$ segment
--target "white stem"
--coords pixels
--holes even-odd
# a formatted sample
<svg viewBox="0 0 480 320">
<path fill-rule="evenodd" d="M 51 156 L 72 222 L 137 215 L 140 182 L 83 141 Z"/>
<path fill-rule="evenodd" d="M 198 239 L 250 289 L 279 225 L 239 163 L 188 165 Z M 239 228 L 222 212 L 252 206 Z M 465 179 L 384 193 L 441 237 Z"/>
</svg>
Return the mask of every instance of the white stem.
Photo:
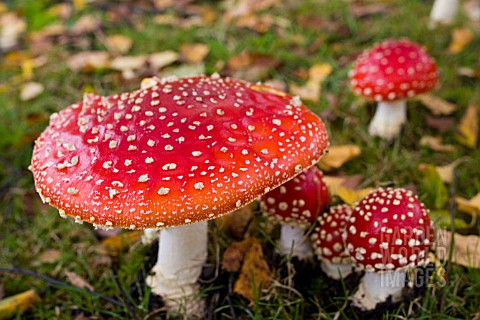
<svg viewBox="0 0 480 320">
<path fill-rule="evenodd" d="M 458 11 L 459 4 L 459 0 L 435 0 L 434 4 L 433 4 L 431 13 L 430 14 L 430 27 L 435 27 L 438 23 L 448 25 L 452 23 Z"/>
<path fill-rule="evenodd" d="M 152 292 L 162 296 L 168 311 L 172 313 L 178 312 L 192 316 L 200 316 L 203 309 L 203 301 L 196 296 L 199 292 L 199 287 L 197 282 L 207 257 L 207 238 L 208 226 L 207 222 L 198 222 L 189 225 L 164 229 L 160 231 L 159 241 L 158 260 L 152 271 L 155 274 L 147 277 L 146 282 L 152 288 Z"/>
<path fill-rule="evenodd" d="M 309 237 L 305 235 L 305 228 L 297 227 L 285 224 L 282 224 L 281 229 L 279 245 L 279 250 L 281 254 L 295 256 L 302 260 L 307 259 L 313 256 L 313 251 L 311 243 Z"/>
<path fill-rule="evenodd" d="M 398 135 L 401 129 L 407 118 L 406 113 L 406 100 L 398 100 L 396 101 L 385 102 L 383 101 L 379 102 L 374 116 L 369 126 L 369 131 L 370 135 L 375 136 L 379 136 L 387 140 L 391 140 Z"/>
<path fill-rule="evenodd" d="M 321 268 L 327 275 L 328 276 L 333 279 L 338 280 L 346 278 L 346 277 L 352 273 L 354 267 L 352 263 L 348 264 L 338 263 L 333 263 L 329 261 L 325 260 L 322 260 L 321 264 Z"/>
<path fill-rule="evenodd" d="M 391 271 L 379 273 L 375 272 L 366 272 L 360 283 L 358 290 L 351 299 L 353 305 L 363 310 L 373 310 L 378 303 L 385 302 L 390 295 L 393 303 L 400 301 L 402 298 L 402 290 L 405 284 L 406 274 L 405 270 L 400 271 Z"/>
</svg>

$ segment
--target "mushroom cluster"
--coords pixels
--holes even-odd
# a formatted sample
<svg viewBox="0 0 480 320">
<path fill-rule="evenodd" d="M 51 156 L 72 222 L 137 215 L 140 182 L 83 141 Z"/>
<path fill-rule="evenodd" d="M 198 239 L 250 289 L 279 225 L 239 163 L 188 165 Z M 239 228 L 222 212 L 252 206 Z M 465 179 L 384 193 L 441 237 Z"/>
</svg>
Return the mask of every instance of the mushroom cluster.
<svg viewBox="0 0 480 320">
<path fill-rule="evenodd" d="M 397 40 L 389 39 L 378 44 L 360 55 L 350 72 L 350 84 L 355 94 L 378 102 L 376 112 L 369 126 L 369 133 L 373 136 L 379 136 L 389 141 L 398 135 L 407 118 L 406 109 L 406 99 L 433 89 L 436 85 L 438 80 L 438 72 L 436 63 L 422 47 L 405 39 Z"/>
<path fill-rule="evenodd" d="M 158 261 L 147 281 L 154 293 L 162 295 L 169 309 L 187 308 L 185 314 L 199 313 L 199 305 L 186 302 L 186 297 L 198 293 L 197 279 L 207 256 L 207 221 L 241 207 L 294 177 L 317 162 L 328 146 L 326 130 L 320 118 L 306 108 L 299 99 L 271 87 L 213 75 L 183 78 L 149 79 L 137 91 L 105 97 L 92 94 L 85 95 L 83 100 L 51 116 L 50 124 L 36 141 L 31 166 L 37 191 L 45 202 L 58 209 L 62 217 L 71 216 L 78 223 L 85 221 L 101 228 L 119 227 L 132 229 L 163 228 L 160 234 Z"/>
</svg>

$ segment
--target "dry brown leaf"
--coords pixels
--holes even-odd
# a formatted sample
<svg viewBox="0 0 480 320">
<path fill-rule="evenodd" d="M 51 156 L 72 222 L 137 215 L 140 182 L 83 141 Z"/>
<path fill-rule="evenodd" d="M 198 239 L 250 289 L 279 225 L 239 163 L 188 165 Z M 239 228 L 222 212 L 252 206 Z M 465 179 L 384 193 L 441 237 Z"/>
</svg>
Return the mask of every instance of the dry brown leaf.
<svg viewBox="0 0 480 320">
<path fill-rule="evenodd" d="M 110 51 L 116 54 L 124 54 L 129 51 L 133 44 L 133 43 L 132 39 L 126 36 L 119 34 L 115 34 L 117 35 L 112 35 L 107 37 L 106 40 L 106 44 L 109 50 Z"/>
<path fill-rule="evenodd" d="M 452 261 L 457 264 L 468 267 L 476 268 L 480 268 L 480 238 L 476 235 L 472 235 L 466 236 L 455 233 L 454 238 L 454 243 Z M 448 261 L 452 235 L 451 232 L 444 230 L 437 231 L 436 246 L 436 254 L 439 259 Z"/>
<path fill-rule="evenodd" d="M 466 146 L 471 148 L 475 148 L 477 144 L 479 130 L 478 117 L 478 110 L 477 106 L 472 104 L 467 109 L 459 125 L 458 129 L 458 133 L 456 136 L 457 141 Z"/>
<path fill-rule="evenodd" d="M 468 28 L 466 27 L 462 27 L 464 28 L 457 28 L 453 29 L 452 33 L 452 37 L 448 50 L 451 53 L 455 54 L 459 53 L 464 50 L 464 48 L 470 44 L 473 40 L 474 39 L 474 35 L 472 31 Z"/>
<path fill-rule="evenodd" d="M 441 117 L 430 115 L 429 114 L 426 118 L 426 124 L 428 127 L 436 129 L 443 133 L 451 129 L 455 124 L 455 122 L 454 117 Z"/>
<path fill-rule="evenodd" d="M 20 95 L 20 100 L 25 101 L 31 100 L 35 98 L 41 94 L 44 90 L 44 86 L 42 84 L 35 82 L 27 82 L 22 85 Z"/>
<path fill-rule="evenodd" d="M 234 238 L 239 239 L 243 238 L 245 232 L 248 225 L 253 217 L 254 213 L 252 208 L 255 204 L 251 204 L 243 207 L 219 218 L 215 218 L 215 223 L 221 232 L 227 232 Z"/>
<path fill-rule="evenodd" d="M 131 232 L 127 232 L 107 238 L 101 242 L 101 245 L 107 249 L 111 253 L 119 253 L 127 248 L 131 247 L 135 243 L 140 240 L 142 232 L 140 231 L 133 231 Z"/>
<path fill-rule="evenodd" d="M 37 259 L 38 262 L 50 264 L 51 263 L 57 262 L 60 259 L 61 255 L 61 251 L 57 249 L 48 249 L 44 251 L 43 251 Z"/>
<path fill-rule="evenodd" d="M 202 62 L 205 58 L 207 55 L 209 51 L 209 47 L 205 44 L 199 43 L 193 43 L 191 44 L 182 44 L 180 48 L 180 52 L 183 60 L 188 63 L 192 64 L 196 64 Z"/>
<path fill-rule="evenodd" d="M 73 26 L 71 31 L 75 34 L 82 34 L 91 32 L 95 30 L 100 27 L 101 23 L 100 19 L 91 15 L 87 15 L 80 17 Z"/>
<path fill-rule="evenodd" d="M 264 257 L 262 248 L 260 243 L 256 238 L 252 238 L 252 242 L 245 255 L 243 264 L 239 276 L 234 285 L 234 292 L 243 296 L 249 300 L 254 301 L 255 297 L 260 295 L 261 290 L 269 287 L 273 279 L 273 275 Z"/>
<path fill-rule="evenodd" d="M 0 300 L 0 319 L 9 319 L 15 316 L 19 312 L 25 311 L 31 307 L 41 302 L 40 296 L 32 289 L 24 292 L 4 299 Z"/>
<path fill-rule="evenodd" d="M 249 248 L 252 244 L 254 237 L 250 237 L 238 242 L 234 242 L 229 245 L 226 249 L 223 255 L 222 260 L 222 268 L 229 272 L 238 272 L 240 269 L 246 253 Z"/>
<path fill-rule="evenodd" d="M 112 60 L 110 65 L 112 69 L 121 71 L 124 79 L 133 79 L 136 75 L 136 71 L 141 68 L 145 65 L 148 59 L 148 55 L 140 55 L 138 56 L 125 56 L 117 57 Z"/>
<path fill-rule="evenodd" d="M 0 15 L 0 49 L 7 50 L 17 45 L 20 34 L 26 30 L 27 26 L 26 22 L 15 13 L 10 12 Z"/>
<path fill-rule="evenodd" d="M 445 100 L 439 97 L 435 96 L 431 94 L 426 93 L 422 94 L 416 96 L 422 103 L 426 107 L 435 115 L 449 115 L 453 113 L 457 109 L 456 105 Z"/>
<path fill-rule="evenodd" d="M 104 69 L 109 67 L 110 63 L 110 57 L 108 53 L 103 51 L 84 51 L 86 52 L 81 52 L 73 55 L 67 59 L 67 64 L 70 69 L 74 71 L 79 71 L 90 72 L 94 70 Z"/>
<path fill-rule="evenodd" d="M 457 205 L 457 209 L 460 211 L 468 213 L 474 216 L 480 215 L 480 193 L 479 193 L 469 200 L 464 198 L 458 197 L 455 198 L 456 203 Z"/>
<path fill-rule="evenodd" d="M 325 171 L 329 171 L 340 168 L 343 164 L 361 154 L 361 150 L 359 146 L 351 144 L 347 145 L 343 145 L 333 146 L 329 147 L 328 154 L 322 157 L 318 165 L 321 169 Z"/>
<path fill-rule="evenodd" d="M 177 61 L 179 57 L 179 54 L 171 50 L 166 51 L 153 53 L 149 55 L 148 60 L 149 63 L 152 68 L 156 71 Z"/>
<path fill-rule="evenodd" d="M 94 287 L 83 278 L 77 274 L 73 272 L 67 271 L 65 271 L 65 275 L 66 275 L 69 282 L 74 286 L 81 289 L 86 289 L 92 291 L 94 291 Z"/>
<path fill-rule="evenodd" d="M 368 16 L 375 14 L 380 14 L 386 12 L 391 7 L 387 4 L 383 3 L 371 3 L 357 2 L 353 2 L 349 7 L 351 14 L 356 18 L 360 18 Z"/>
<path fill-rule="evenodd" d="M 425 146 L 435 151 L 440 152 L 454 152 L 456 151 L 456 147 L 452 145 L 446 144 L 448 145 L 444 145 L 440 136 L 423 136 L 420 140 L 420 145 Z"/>
</svg>

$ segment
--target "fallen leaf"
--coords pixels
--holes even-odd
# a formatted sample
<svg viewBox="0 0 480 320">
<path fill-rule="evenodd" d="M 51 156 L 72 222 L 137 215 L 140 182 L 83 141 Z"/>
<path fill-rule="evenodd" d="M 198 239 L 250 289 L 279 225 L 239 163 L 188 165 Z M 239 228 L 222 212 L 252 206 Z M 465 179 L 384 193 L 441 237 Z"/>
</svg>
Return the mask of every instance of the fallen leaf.
<svg viewBox="0 0 480 320">
<path fill-rule="evenodd" d="M 148 61 L 151 67 L 156 71 L 169 65 L 173 63 L 178 60 L 179 56 L 179 54 L 171 50 L 166 51 L 153 53 L 148 56 Z"/>
<path fill-rule="evenodd" d="M 303 86 L 299 86 L 295 84 L 291 84 L 290 90 L 293 94 L 298 96 L 303 99 L 312 101 L 316 102 L 320 99 L 321 93 L 321 84 L 332 71 L 333 69 L 331 65 L 327 64 L 316 64 L 311 67 L 308 72 L 308 80 Z"/>
<path fill-rule="evenodd" d="M 141 238 L 142 232 L 140 231 L 133 231 L 129 232 L 122 233 L 105 239 L 100 244 L 107 249 L 111 253 L 119 253 L 128 248 L 129 248 Z"/>
<path fill-rule="evenodd" d="M 131 79 L 136 76 L 135 70 L 136 71 L 144 66 L 147 62 L 148 56 L 144 55 L 137 56 L 122 56 L 114 58 L 109 65 L 112 69 L 121 71 L 124 79 Z"/>
<path fill-rule="evenodd" d="M 199 43 L 193 43 L 191 44 L 182 44 L 180 47 L 180 52 L 183 60 L 188 63 L 191 64 L 195 64 L 203 62 L 209 51 L 209 47 L 205 44 Z"/>
<path fill-rule="evenodd" d="M 69 282 L 76 287 L 82 289 L 86 289 L 92 291 L 94 291 L 94 287 L 79 275 L 73 272 L 67 271 L 65 271 L 65 275 L 66 275 Z"/>
<path fill-rule="evenodd" d="M 469 67 L 459 67 L 457 70 L 457 74 L 461 76 L 472 78 L 480 78 L 480 70 L 476 69 L 473 69 Z"/>
<path fill-rule="evenodd" d="M 355 2 L 349 5 L 349 9 L 352 15 L 356 18 L 361 18 L 372 15 L 384 13 L 390 9 L 390 5 L 383 3 L 369 3 L 359 2 Z"/>
<path fill-rule="evenodd" d="M 426 124 L 428 127 L 436 129 L 443 133 L 449 130 L 455 125 L 455 121 L 453 117 L 441 117 L 429 115 L 426 118 Z"/>
<path fill-rule="evenodd" d="M 451 228 L 451 224 L 452 224 L 450 212 L 447 210 L 430 210 L 430 211 L 429 215 L 431 220 L 437 228 Z M 470 228 L 470 226 L 463 220 L 459 218 L 454 217 L 453 224 L 455 230 L 460 230 L 465 229 L 463 230 Z"/>
<path fill-rule="evenodd" d="M 457 205 L 457 209 L 460 211 L 468 213 L 473 216 L 475 216 L 480 215 L 480 193 L 477 193 L 474 197 L 469 200 L 461 197 L 457 197 L 456 196 L 455 201 Z"/>
<path fill-rule="evenodd" d="M 351 206 L 352 206 L 374 190 L 376 189 L 372 188 L 368 188 L 356 190 L 348 188 L 341 186 L 340 186 L 335 189 L 335 195 L 336 195 L 342 199 L 342 201 Z"/>
<path fill-rule="evenodd" d="M 215 223 L 217 227 L 222 233 L 226 233 L 230 234 L 233 238 L 238 239 L 244 238 L 243 237 L 247 227 L 252 219 L 254 215 L 253 208 L 256 204 L 253 203 L 243 207 L 219 218 L 215 218 Z"/>
<path fill-rule="evenodd" d="M 228 60 L 226 73 L 234 77 L 243 79 L 254 82 L 258 81 L 268 75 L 269 72 L 279 66 L 281 62 L 280 60 L 270 55 L 253 53 L 247 51 L 243 51 L 238 54 L 232 57 Z"/>
<path fill-rule="evenodd" d="M 37 259 L 37 261 L 41 262 L 42 263 L 46 263 L 48 264 L 56 262 L 60 259 L 61 255 L 61 251 L 57 249 L 48 249 L 44 251 L 43 251 Z"/>
<path fill-rule="evenodd" d="M 449 53 L 455 54 L 459 53 L 464 50 L 464 48 L 470 44 L 473 40 L 474 39 L 474 35 L 472 31 L 468 28 L 466 27 L 462 27 L 464 28 L 457 28 L 453 29 L 452 33 L 452 37 L 448 50 Z"/>
<path fill-rule="evenodd" d="M 416 99 L 420 100 L 424 106 L 428 108 L 434 115 L 449 115 L 453 113 L 457 109 L 456 105 L 445 100 L 441 98 L 428 93 L 416 95 Z"/>
<path fill-rule="evenodd" d="M 171 68 L 167 68 L 163 71 L 160 74 L 161 77 L 176 76 L 180 78 L 184 77 L 188 77 L 197 75 L 201 75 L 205 74 L 205 65 L 202 63 L 198 64 L 184 64 L 177 67 Z"/>
<path fill-rule="evenodd" d="M 435 165 L 425 165 L 421 171 L 423 175 L 420 186 L 422 192 L 421 193 L 423 196 L 423 200 L 428 208 L 435 209 L 442 209 L 446 207 L 449 198 L 448 191 L 442 179 L 436 169 Z"/>
<path fill-rule="evenodd" d="M 234 242 L 229 245 L 226 249 L 223 255 L 222 260 L 222 268 L 229 272 L 238 272 L 240 269 L 246 253 L 249 249 L 252 244 L 254 238 L 252 236 L 248 238 L 238 242 Z"/>
<path fill-rule="evenodd" d="M 329 171 L 340 168 L 343 164 L 347 162 L 361 154 L 361 150 L 359 146 L 351 144 L 346 145 L 342 145 L 334 146 L 329 147 L 328 153 L 322 157 L 318 165 L 321 169 L 325 171 Z"/>
<path fill-rule="evenodd" d="M 71 29 L 72 33 L 77 34 L 83 34 L 91 32 L 99 28 L 101 24 L 101 20 L 98 18 L 91 15 L 84 15 L 77 20 Z"/>
<path fill-rule="evenodd" d="M 4 299 L 0 300 L 0 319 L 8 319 L 14 317 L 17 313 L 25 311 L 31 307 L 40 303 L 41 299 L 39 295 L 32 289 L 24 292 L 13 296 L 8 297 Z"/>
<path fill-rule="evenodd" d="M 459 164 L 465 160 L 465 158 L 460 158 L 451 163 L 447 165 L 441 166 L 436 166 L 429 164 L 424 163 L 420 163 L 418 166 L 419 170 L 422 171 L 428 170 L 430 166 L 434 167 L 436 171 L 444 183 L 451 183 L 453 182 L 454 174 L 454 170 Z"/>
<path fill-rule="evenodd" d="M 454 243 L 452 261 L 457 264 L 467 267 L 476 268 L 480 268 L 480 238 L 476 235 L 470 235 L 466 236 L 455 233 L 454 236 Z M 450 254 L 452 234 L 451 232 L 444 230 L 437 230 L 436 247 L 436 254 L 439 259 L 444 260 L 448 260 Z"/>
<path fill-rule="evenodd" d="M 0 50 L 7 50 L 17 45 L 20 34 L 26 30 L 27 26 L 26 22 L 15 13 L 10 12 L 0 15 Z"/>
<path fill-rule="evenodd" d="M 44 90 L 44 86 L 42 84 L 35 82 L 27 82 L 22 85 L 20 95 L 20 100 L 25 101 L 31 100 L 35 98 L 41 94 Z"/>
<path fill-rule="evenodd" d="M 419 140 L 420 145 L 425 146 L 435 151 L 440 152 L 454 152 L 456 151 L 456 147 L 452 145 L 447 144 L 447 145 L 443 144 L 442 139 L 440 136 L 424 136 Z"/>
<path fill-rule="evenodd" d="M 460 123 L 458 128 L 458 132 L 456 136 L 457 141 L 462 144 L 470 148 L 475 148 L 477 144 L 479 128 L 478 120 L 478 110 L 477 106 L 472 104 L 467 109 Z"/>
<path fill-rule="evenodd" d="M 74 71 L 78 71 L 91 72 L 91 71 L 104 69 L 109 67 L 110 63 L 110 57 L 108 53 L 103 51 L 86 51 L 75 54 L 71 56 L 67 59 L 67 64 L 70 69 Z"/>
<path fill-rule="evenodd" d="M 261 290 L 269 287 L 273 279 L 273 275 L 264 257 L 261 245 L 258 239 L 252 237 L 252 242 L 245 255 L 243 264 L 239 276 L 234 285 L 234 292 L 243 296 L 253 302 L 260 294 Z"/>
<path fill-rule="evenodd" d="M 133 43 L 132 39 L 126 36 L 119 34 L 115 34 L 117 35 L 112 35 L 107 37 L 106 40 L 106 44 L 109 50 L 110 51 L 116 54 L 124 54 L 129 51 L 133 44 Z"/>
</svg>

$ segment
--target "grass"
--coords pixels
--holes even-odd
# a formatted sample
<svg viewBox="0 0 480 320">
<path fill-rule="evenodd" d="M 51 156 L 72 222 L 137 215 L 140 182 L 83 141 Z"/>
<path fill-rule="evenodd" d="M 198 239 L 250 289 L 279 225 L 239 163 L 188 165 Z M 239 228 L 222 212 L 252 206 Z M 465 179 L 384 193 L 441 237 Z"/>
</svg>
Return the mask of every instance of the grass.
<svg viewBox="0 0 480 320">
<path fill-rule="evenodd" d="M 201 42 L 209 46 L 210 51 L 204 62 L 206 72 L 230 73 L 227 60 L 243 51 L 265 55 L 280 62 L 278 67 L 269 69 L 259 80 L 275 79 L 289 83 L 303 84 L 305 70 L 317 63 L 330 63 L 335 71 L 324 81 L 322 97 L 318 103 L 307 102 L 309 107 L 322 115 L 329 115 L 327 123 L 332 145 L 351 143 L 359 145 L 363 155 L 344 165 L 338 172 L 349 175 L 362 174 L 365 178 L 364 186 L 392 185 L 396 186 L 415 185 L 422 199 L 429 199 L 429 190 L 421 186 L 423 178 L 417 168 L 419 163 L 444 165 L 462 157 L 466 158 L 456 171 L 455 195 L 471 199 L 480 189 L 480 150 L 468 148 L 456 143 L 454 127 L 442 133 L 424 124 L 431 113 L 416 100 L 409 101 L 409 121 L 402 133 L 391 145 L 368 136 L 367 125 L 374 112 L 374 104 L 360 102 L 349 90 L 347 79 L 348 68 L 358 53 L 376 42 L 389 37 L 407 37 L 424 45 L 437 60 L 441 74 L 441 83 L 435 94 L 456 104 L 459 109 L 452 115 L 457 124 L 469 103 L 479 104 L 480 83 L 478 79 L 459 76 L 456 69 L 463 67 L 480 70 L 480 38 L 476 27 L 474 41 L 459 54 L 447 53 L 452 27 L 441 27 L 434 31 L 427 28 L 430 2 L 414 0 L 392 0 L 385 3 L 389 9 L 364 17 L 355 17 L 347 1 L 311 1 L 272 7 L 265 11 L 277 20 L 266 32 L 261 33 L 225 22 L 221 17 L 226 5 L 219 1 L 210 1 L 201 5 L 215 13 L 215 19 L 201 26 L 188 27 L 159 25 L 154 22 L 155 15 L 146 2 L 103 2 L 88 4 L 81 10 L 76 10 L 64 23 L 69 27 L 82 16 L 92 14 L 102 20 L 101 30 L 57 41 L 65 41 L 62 45 L 53 42 L 39 55 L 47 58 L 46 64 L 34 69 L 33 80 L 43 84 L 46 90 L 32 101 L 24 102 L 19 99 L 20 87 L 24 81 L 21 65 L 11 55 L 33 55 L 38 48 L 24 36 L 13 51 L 4 53 L 0 65 L 0 250 L 0 267 L 17 266 L 66 282 L 65 271 L 74 272 L 92 284 L 96 291 L 115 300 L 129 302 L 120 307 L 87 293 L 27 276 L 0 272 L 0 292 L 8 296 L 33 288 L 41 294 L 42 302 L 22 316 L 31 319 L 73 319 L 81 313 L 98 318 L 156 318 L 155 308 L 137 275 L 147 273 L 150 248 L 137 244 L 117 256 L 111 257 L 99 251 L 99 241 L 88 224 L 76 225 L 59 218 L 53 209 L 42 204 L 34 190 L 32 177 L 28 170 L 34 140 L 47 125 L 49 115 L 81 99 L 84 90 L 106 95 L 138 88 L 140 77 L 127 81 L 114 71 L 72 72 L 65 62 L 72 54 L 86 50 L 107 50 L 99 35 L 123 34 L 133 39 L 134 43 L 129 56 L 168 50 L 178 51 L 183 43 Z M 267 319 L 317 319 L 360 318 L 347 305 L 348 291 L 331 300 L 323 295 L 329 284 L 320 276 L 315 276 L 306 290 L 310 295 L 301 295 L 282 285 L 282 271 L 289 261 L 282 261 L 275 265 L 271 254 L 266 254 L 277 277 L 276 286 L 265 296 L 259 295 L 252 305 L 241 297 L 233 295 L 213 306 L 212 319 L 233 319 L 232 305 L 238 318 Z M 428 288 L 424 298 L 412 301 L 384 314 L 385 319 L 415 318 L 424 319 L 442 318 L 459 319 L 478 317 L 478 306 L 480 302 L 480 271 L 452 264 L 445 287 Z M 52 1 L 7 1 L 8 10 L 15 11 L 27 21 L 27 35 L 61 19 L 57 15 L 44 13 L 53 7 Z M 234 240 L 212 225 L 210 240 L 210 265 L 217 266 L 217 250 L 221 252 Z M 450 153 L 438 153 L 417 144 L 424 135 L 441 135 L 445 142 L 455 144 L 457 151 Z M 254 222 L 256 235 L 261 239 L 267 252 L 275 241 L 265 221 L 257 215 Z M 225 293 L 232 276 L 221 270 L 218 279 L 204 290 L 208 296 L 219 297 L 217 291 Z M 180 22 L 191 17 L 184 7 L 158 12 L 175 16 Z M 57 250 L 61 255 L 51 263 L 41 256 L 46 250 Z M 472 27 L 462 12 L 454 27 Z M 472 228 L 460 231 L 479 234 L 478 223 Z M 178 64 L 165 69 L 164 73 L 175 72 Z M 457 219 L 469 218 L 456 211 Z M 438 304 L 439 299 L 443 299 L 443 308 Z"/>
</svg>

